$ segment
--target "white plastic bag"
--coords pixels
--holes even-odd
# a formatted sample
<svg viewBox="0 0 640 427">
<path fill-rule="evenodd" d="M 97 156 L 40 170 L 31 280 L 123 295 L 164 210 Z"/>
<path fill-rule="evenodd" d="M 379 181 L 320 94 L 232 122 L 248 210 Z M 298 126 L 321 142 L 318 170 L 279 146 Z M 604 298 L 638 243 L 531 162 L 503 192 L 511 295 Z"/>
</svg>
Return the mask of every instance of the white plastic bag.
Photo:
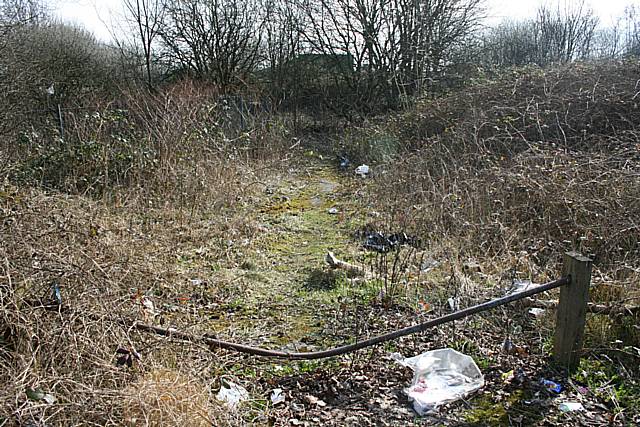
<svg viewBox="0 0 640 427">
<path fill-rule="evenodd" d="M 367 176 L 370 172 L 370 168 L 368 165 L 364 164 L 359 166 L 358 166 L 355 171 L 355 174 L 363 178 Z"/>
<path fill-rule="evenodd" d="M 411 386 L 404 390 L 413 404 L 414 409 L 419 415 L 423 415 L 438 408 L 440 405 L 457 400 L 484 386 L 484 377 L 477 365 L 471 357 L 449 348 L 426 352 L 414 357 L 404 359 L 400 354 L 396 353 L 391 356 L 399 363 L 410 368 L 414 371 L 414 377 Z"/>
<path fill-rule="evenodd" d="M 226 381 L 228 388 L 223 384 L 216 397 L 219 401 L 226 402 L 229 407 L 233 409 L 237 407 L 241 402 L 249 399 L 249 393 L 245 388 L 241 386 L 228 381 Z"/>
</svg>

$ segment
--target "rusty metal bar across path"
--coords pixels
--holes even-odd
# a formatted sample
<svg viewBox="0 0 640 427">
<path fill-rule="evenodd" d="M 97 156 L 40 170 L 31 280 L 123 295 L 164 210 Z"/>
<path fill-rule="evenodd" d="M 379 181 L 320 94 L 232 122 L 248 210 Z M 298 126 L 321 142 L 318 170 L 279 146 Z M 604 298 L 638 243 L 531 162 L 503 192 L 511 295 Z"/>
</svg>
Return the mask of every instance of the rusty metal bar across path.
<svg viewBox="0 0 640 427">
<path fill-rule="evenodd" d="M 354 343 L 326 350 L 309 352 L 288 352 L 273 350 L 225 341 L 209 336 L 197 336 L 185 333 L 172 328 L 167 329 L 136 322 L 128 323 L 128 326 L 146 332 L 177 339 L 203 343 L 214 349 L 220 348 L 257 356 L 295 360 L 309 360 L 327 358 L 345 354 L 402 337 L 422 332 L 439 325 L 457 320 L 529 297 L 559 287 L 570 284 L 572 278 L 568 276 L 551 282 L 533 287 L 524 291 L 509 295 L 483 303 L 434 319 L 385 334 Z M 118 323 L 125 323 L 121 319 Z"/>
</svg>

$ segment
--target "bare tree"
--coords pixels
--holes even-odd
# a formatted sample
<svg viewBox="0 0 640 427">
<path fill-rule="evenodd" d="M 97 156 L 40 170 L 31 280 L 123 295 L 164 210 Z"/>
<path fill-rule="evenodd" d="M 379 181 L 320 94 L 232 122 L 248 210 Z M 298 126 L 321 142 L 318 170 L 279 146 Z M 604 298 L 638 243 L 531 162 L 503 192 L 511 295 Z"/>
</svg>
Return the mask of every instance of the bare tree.
<svg viewBox="0 0 640 427">
<path fill-rule="evenodd" d="M 244 80 L 247 74 L 254 70 L 259 61 L 259 51 L 262 35 L 261 31 L 262 23 L 257 5 L 249 0 L 185 0 L 171 4 L 167 9 L 165 24 L 160 34 L 165 51 L 172 62 L 186 72 L 201 78 L 208 78 L 226 88 Z"/>
<path fill-rule="evenodd" d="M 512 21 L 508 20 L 489 30 L 483 35 L 482 59 L 490 64 L 500 66 L 521 66 L 537 62 L 538 48 L 535 37 L 535 22 L 531 20 L 523 21 Z"/>
<path fill-rule="evenodd" d="M 419 89 L 425 79 L 439 74 L 451 60 L 451 55 L 457 47 L 466 41 L 468 36 L 476 29 L 483 15 L 482 0 L 401 0 L 401 18 L 398 24 L 400 39 L 401 63 L 400 68 L 406 82 Z"/>
<path fill-rule="evenodd" d="M 634 5 L 630 5 L 625 8 L 623 15 L 618 18 L 612 27 L 603 29 L 598 33 L 597 42 L 598 53 L 600 57 L 609 58 L 616 58 L 626 56 L 640 56 L 640 8 Z"/>
<path fill-rule="evenodd" d="M 543 65 L 555 62 L 569 62 L 577 59 L 589 57 L 595 33 L 599 21 L 591 9 L 587 7 L 584 0 L 580 0 L 574 3 L 564 0 L 564 2 L 559 2 L 556 11 L 547 6 L 541 6 L 538 10 L 536 22 L 536 43 L 538 50 L 538 63 Z"/>
<path fill-rule="evenodd" d="M 6 46 L 8 33 L 12 30 L 27 25 L 35 25 L 44 21 L 47 15 L 46 5 L 43 0 L 0 0 L 0 50 Z"/>
<path fill-rule="evenodd" d="M 43 0 L 0 0 L 0 24 L 7 25 L 16 25 L 34 23 L 42 21 L 46 15 L 47 10 L 46 5 Z"/>
<path fill-rule="evenodd" d="M 554 63 L 563 63 L 598 56 L 603 49 L 602 45 L 606 37 L 611 37 L 610 33 L 598 32 L 598 19 L 586 5 L 584 0 L 573 3 L 564 0 L 553 7 L 544 5 L 539 8 L 535 19 L 516 22 L 507 21 L 485 33 L 483 39 L 483 47 L 484 59 L 493 65 L 504 66 L 517 66 L 533 63 L 544 66 Z M 617 46 L 613 46 L 613 50 L 617 50 Z"/>
<path fill-rule="evenodd" d="M 271 82 L 277 86 L 279 90 L 286 90 L 287 83 L 290 79 L 291 66 L 295 59 L 302 51 L 302 40 L 300 29 L 303 25 L 304 17 L 297 8 L 289 7 L 286 1 L 274 0 L 269 0 L 264 3 L 263 34 L 261 50 L 262 54 L 262 67 L 268 71 Z"/>
<path fill-rule="evenodd" d="M 126 11 L 126 19 L 135 29 L 138 41 L 141 47 L 144 58 L 147 83 L 150 89 L 153 87 L 152 72 L 152 50 L 154 42 L 159 35 L 163 28 L 164 20 L 167 7 L 167 0 L 123 0 L 123 5 Z"/>
<path fill-rule="evenodd" d="M 630 5 L 625 9 L 624 22 L 624 26 L 622 30 L 624 34 L 624 54 L 630 56 L 640 56 L 640 7 L 634 5 Z"/>
<path fill-rule="evenodd" d="M 386 101 L 391 107 L 400 93 L 411 94 L 421 91 L 424 82 L 439 75 L 450 63 L 454 51 L 476 27 L 482 15 L 482 0 L 326 0 L 312 1 L 306 0 L 297 4 L 306 12 L 307 24 L 302 30 L 309 52 L 321 54 L 334 61 L 334 66 L 342 70 L 341 78 L 353 91 L 351 102 L 361 101 L 364 106 L 382 105 Z M 345 57 L 352 59 L 346 62 Z"/>
</svg>

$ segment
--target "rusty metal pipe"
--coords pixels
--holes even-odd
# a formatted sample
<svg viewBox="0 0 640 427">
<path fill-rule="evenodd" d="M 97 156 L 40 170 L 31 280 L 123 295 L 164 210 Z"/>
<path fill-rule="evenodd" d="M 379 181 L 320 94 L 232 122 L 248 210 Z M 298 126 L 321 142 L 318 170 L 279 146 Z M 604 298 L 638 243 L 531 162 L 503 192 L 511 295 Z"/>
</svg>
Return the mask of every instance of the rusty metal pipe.
<svg viewBox="0 0 640 427">
<path fill-rule="evenodd" d="M 163 336 L 207 344 L 213 349 L 220 348 L 257 356 L 295 360 L 310 360 L 327 358 L 345 354 L 402 337 L 425 331 L 433 327 L 450 322 L 541 293 L 570 283 L 570 277 L 563 278 L 514 294 L 509 295 L 467 308 L 441 317 L 362 341 L 326 350 L 310 352 L 286 352 L 244 345 L 221 340 L 208 336 L 196 336 L 184 333 L 174 329 L 166 329 L 136 322 L 133 326 L 139 330 Z"/>
</svg>

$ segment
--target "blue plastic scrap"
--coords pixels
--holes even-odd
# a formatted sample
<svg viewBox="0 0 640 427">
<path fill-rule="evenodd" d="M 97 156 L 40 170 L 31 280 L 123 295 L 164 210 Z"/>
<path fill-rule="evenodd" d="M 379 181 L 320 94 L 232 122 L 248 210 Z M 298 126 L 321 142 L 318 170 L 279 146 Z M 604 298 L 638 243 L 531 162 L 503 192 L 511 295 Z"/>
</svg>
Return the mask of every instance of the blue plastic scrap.
<svg viewBox="0 0 640 427">
<path fill-rule="evenodd" d="M 55 304 L 60 305 L 62 304 L 61 292 L 60 288 L 58 284 L 54 283 L 53 285 L 52 283 L 52 297 L 55 303 Z"/>
<path fill-rule="evenodd" d="M 541 379 L 540 381 L 541 385 L 547 389 L 548 390 L 556 393 L 560 393 L 563 389 L 562 385 L 550 380 L 545 379 Z"/>
</svg>

